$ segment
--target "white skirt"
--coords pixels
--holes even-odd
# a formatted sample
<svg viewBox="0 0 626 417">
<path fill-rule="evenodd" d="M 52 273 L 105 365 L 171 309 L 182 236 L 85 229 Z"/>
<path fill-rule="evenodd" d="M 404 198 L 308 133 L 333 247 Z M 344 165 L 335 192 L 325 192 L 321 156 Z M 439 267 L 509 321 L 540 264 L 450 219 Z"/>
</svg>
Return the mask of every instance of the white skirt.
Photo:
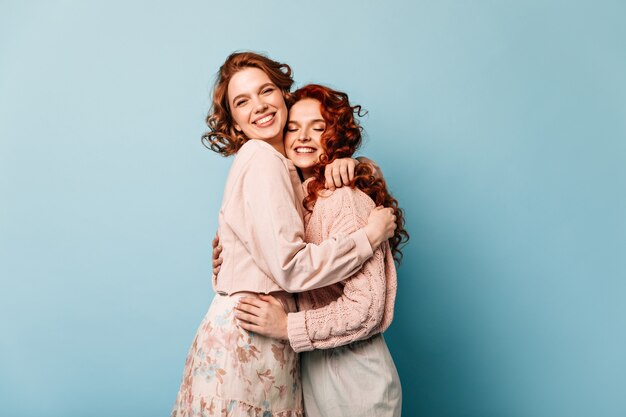
<svg viewBox="0 0 626 417">
<path fill-rule="evenodd" d="M 302 384 L 305 413 L 306 417 L 400 417 L 402 397 L 400 380 L 392 358 L 382 335 L 379 334 L 368 339 L 332 349 L 318 350 L 301 353 Z"/>
<path fill-rule="evenodd" d="M 217 294 L 198 329 L 187 358 L 182 382 L 170 417 L 303 417 L 298 354 L 293 351 L 287 342 L 269 338 L 243 330 L 237 324 L 234 315 L 234 309 L 239 298 L 247 294 L 240 293 L 230 296 Z M 291 295 L 279 296 L 284 305 L 291 311 L 295 311 L 295 301 Z"/>
</svg>

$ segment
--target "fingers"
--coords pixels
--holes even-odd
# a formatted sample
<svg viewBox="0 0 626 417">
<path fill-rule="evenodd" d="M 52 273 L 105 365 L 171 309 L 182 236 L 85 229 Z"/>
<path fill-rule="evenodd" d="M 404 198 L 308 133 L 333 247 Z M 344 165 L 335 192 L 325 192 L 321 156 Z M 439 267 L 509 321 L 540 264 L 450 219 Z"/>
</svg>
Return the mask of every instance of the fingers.
<svg viewBox="0 0 626 417">
<path fill-rule="evenodd" d="M 386 217 L 385 222 L 385 226 L 384 233 L 385 239 L 389 239 L 389 238 L 393 237 L 394 233 L 397 228 L 397 218 L 395 214 L 394 209 L 390 207 L 378 206 L 374 210 L 378 211 L 382 216 Z"/>
<path fill-rule="evenodd" d="M 268 301 L 264 301 L 259 298 L 264 294 L 258 294 L 257 297 L 243 297 L 239 299 L 239 303 L 237 304 L 250 304 L 257 307 L 262 308 L 263 306 L 264 308 Z"/>
<path fill-rule="evenodd" d="M 339 165 L 338 169 L 340 174 L 341 180 L 341 184 L 334 184 L 339 187 L 343 185 L 348 185 L 354 179 L 355 173 L 355 168 L 358 162 L 357 160 L 350 158 L 344 158 L 337 161 L 338 165 Z"/>
<path fill-rule="evenodd" d="M 223 261 L 220 257 L 223 248 L 219 244 L 219 237 L 217 233 L 212 241 L 212 249 L 213 247 L 212 256 L 212 263 L 213 271 L 212 271 L 214 278 L 218 275 L 221 268 L 221 265 Z"/>
<path fill-rule="evenodd" d="M 235 313 L 235 317 L 241 322 L 244 322 L 252 324 L 258 326 L 262 324 L 262 320 L 260 317 L 250 314 L 238 311 Z"/>
<path fill-rule="evenodd" d="M 335 189 L 334 185 L 334 181 L 332 175 L 332 165 L 326 165 L 325 170 L 325 188 L 329 189 L 331 191 Z"/>
<path fill-rule="evenodd" d="M 354 179 L 355 175 L 355 171 L 356 163 L 350 163 L 352 164 L 348 164 L 348 169 L 347 167 L 348 173 L 348 177 L 349 177 L 348 181 L 350 182 Z"/>
<path fill-rule="evenodd" d="M 263 334 L 268 334 L 265 330 L 269 324 L 267 313 L 267 309 L 260 308 L 264 306 L 267 307 L 267 302 L 259 300 L 255 298 L 241 298 L 235 308 L 235 317 L 239 325 L 247 330 L 248 330 Z M 246 327 L 242 324 L 253 325 L 254 327 Z"/>
<path fill-rule="evenodd" d="M 235 306 L 235 311 L 240 311 L 244 313 L 248 313 L 257 316 L 263 315 L 262 307 L 266 306 L 267 303 L 256 298 L 250 297 L 244 297 L 240 298 Z"/>
<path fill-rule="evenodd" d="M 219 250 L 215 248 L 214 247 L 212 264 L 213 268 L 213 275 L 217 276 L 219 273 L 223 259 L 218 256 L 221 252 L 221 247 Z"/>
<path fill-rule="evenodd" d="M 260 294 L 259 293 L 259 298 L 263 301 L 280 308 L 286 313 L 290 311 L 288 306 L 281 301 L 281 300 L 274 297 L 270 295 Z M 266 309 L 269 310 L 269 308 Z"/>
<path fill-rule="evenodd" d="M 271 295 L 261 294 L 259 294 L 259 299 L 265 302 L 267 302 L 271 304 L 278 305 L 282 306 L 282 303 L 276 298 Z"/>
<path fill-rule="evenodd" d="M 348 169 L 349 164 L 345 163 L 340 166 L 340 178 L 342 182 L 342 185 L 348 185 L 350 181 Z"/>
<path fill-rule="evenodd" d="M 326 166 L 324 171 L 325 183 L 325 187 L 330 190 L 349 184 L 354 179 L 355 173 L 355 168 L 358 162 L 358 161 L 351 158 L 342 158 L 334 161 Z"/>
<path fill-rule="evenodd" d="M 260 314 L 260 308 L 252 304 L 243 303 L 239 303 L 236 307 L 236 310 L 241 311 L 241 312 L 251 314 L 255 316 L 259 316 Z"/>
<path fill-rule="evenodd" d="M 260 333 L 262 329 L 261 327 L 250 323 L 242 322 L 244 321 L 239 321 L 238 323 L 239 327 L 240 327 L 245 330 L 256 333 Z"/>
<path fill-rule="evenodd" d="M 342 185 L 341 172 L 340 168 L 337 168 L 333 170 L 332 177 L 334 182 L 334 186 L 339 189 Z"/>
</svg>

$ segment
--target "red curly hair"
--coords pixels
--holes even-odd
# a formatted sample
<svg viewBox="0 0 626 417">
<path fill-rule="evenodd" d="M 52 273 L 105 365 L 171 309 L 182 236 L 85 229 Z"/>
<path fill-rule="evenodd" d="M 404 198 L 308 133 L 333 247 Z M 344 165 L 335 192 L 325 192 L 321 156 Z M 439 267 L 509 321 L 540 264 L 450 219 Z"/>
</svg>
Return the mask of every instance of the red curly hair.
<svg viewBox="0 0 626 417">
<path fill-rule="evenodd" d="M 275 61 L 263 55 L 253 52 L 236 52 L 231 54 L 220 68 L 213 90 L 213 101 L 206 120 L 209 130 L 202 135 L 202 142 L 204 146 L 224 156 L 234 155 L 248 139 L 244 133 L 236 131 L 228 102 L 227 91 L 229 82 L 236 73 L 247 68 L 257 68 L 265 72 L 269 78 L 282 92 L 286 102 L 290 103 L 290 92 L 293 82 L 291 68 L 286 64 Z"/>
<path fill-rule="evenodd" d="M 325 180 L 325 166 L 337 159 L 351 157 L 360 146 L 362 141 L 362 128 L 354 115 L 361 117 L 366 114 L 360 105 L 351 106 L 347 94 L 321 85 L 309 84 L 295 91 L 292 96 L 294 103 L 303 99 L 314 99 L 320 103 L 320 110 L 326 126 L 321 136 L 321 143 L 325 153 L 320 158 L 320 164 L 315 167 L 312 181 L 307 186 L 308 195 L 304 200 L 305 207 L 311 211 L 324 188 Z M 404 227 L 405 220 L 403 210 L 399 208 L 397 200 L 391 196 L 383 179 L 374 176 L 374 169 L 370 164 L 362 163 L 355 168 L 355 177 L 349 185 L 357 188 L 369 196 L 376 204 L 392 208 L 396 217 L 396 223 L 397 227 L 393 236 L 389 241 L 390 247 L 395 261 L 400 263 L 402 258 L 401 248 L 410 238 Z"/>
</svg>

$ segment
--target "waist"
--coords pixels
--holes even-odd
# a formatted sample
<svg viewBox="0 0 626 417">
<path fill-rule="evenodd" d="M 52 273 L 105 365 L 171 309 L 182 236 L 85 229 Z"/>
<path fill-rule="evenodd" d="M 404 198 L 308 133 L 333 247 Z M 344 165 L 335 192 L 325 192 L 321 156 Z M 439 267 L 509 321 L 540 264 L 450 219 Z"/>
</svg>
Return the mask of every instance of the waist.
<svg viewBox="0 0 626 417">
<path fill-rule="evenodd" d="M 220 292 L 216 292 L 214 302 L 236 304 L 240 298 L 257 298 L 260 293 L 247 291 L 239 291 L 231 294 Z M 277 291 L 267 294 L 276 298 L 282 305 L 286 312 L 297 312 L 297 307 L 294 295 L 283 291 Z"/>
<path fill-rule="evenodd" d="M 256 297 L 260 294 L 269 295 L 273 296 L 276 298 L 294 298 L 293 294 L 287 292 L 282 290 L 269 292 L 268 293 L 262 292 L 251 291 L 243 290 L 230 292 L 220 291 L 216 290 L 215 292 L 216 296 L 227 297 L 234 297 L 238 298 L 247 297 Z"/>
<path fill-rule="evenodd" d="M 258 293 L 265 294 L 286 292 L 267 275 L 258 270 L 238 271 L 232 271 L 227 268 L 222 267 L 218 276 L 213 278 L 213 288 L 216 293 L 230 295 L 238 293 Z"/>
</svg>

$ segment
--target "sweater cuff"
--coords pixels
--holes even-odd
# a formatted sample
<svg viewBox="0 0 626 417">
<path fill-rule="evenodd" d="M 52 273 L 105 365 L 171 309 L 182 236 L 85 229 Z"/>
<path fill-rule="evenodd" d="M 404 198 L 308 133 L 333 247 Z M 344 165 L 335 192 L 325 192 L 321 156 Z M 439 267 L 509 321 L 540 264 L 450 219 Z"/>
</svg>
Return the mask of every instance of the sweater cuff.
<svg viewBox="0 0 626 417">
<path fill-rule="evenodd" d="M 361 264 L 373 256 L 373 251 L 366 234 L 362 228 L 354 232 L 349 235 L 353 240 L 355 242 L 357 253 L 361 262 Z"/>
<path fill-rule="evenodd" d="M 293 313 L 289 313 L 287 323 L 288 336 L 291 347 L 296 352 L 310 351 L 314 349 L 313 345 L 309 339 L 306 327 L 305 312 L 301 312 Z"/>
</svg>

